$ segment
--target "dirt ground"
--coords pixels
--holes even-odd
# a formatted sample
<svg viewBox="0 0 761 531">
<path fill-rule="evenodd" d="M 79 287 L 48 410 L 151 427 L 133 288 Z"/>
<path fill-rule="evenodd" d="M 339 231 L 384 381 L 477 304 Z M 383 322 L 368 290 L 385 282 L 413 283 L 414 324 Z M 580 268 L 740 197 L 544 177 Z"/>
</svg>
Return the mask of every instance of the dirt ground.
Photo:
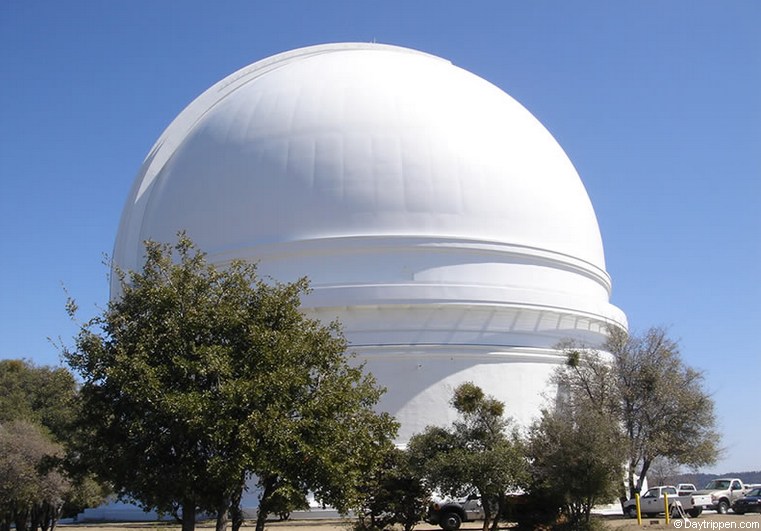
<svg viewBox="0 0 761 531">
<path fill-rule="evenodd" d="M 736 515 L 732 513 L 725 515 L 708 512 L 695 519 L 690 519 L 689 523 L 679 521 L 678 525 L 673 521 L 666 527 L 664 518 L 656 519 L 643 518 L 642 527 L 638 526 L 636 520 L 619 516 L 610 516 L 600 517 L 611 531 L 678 530 L 686 531 L 695 530 L 708 530 L 712 531 L 728 529 L 761 531 L 761 514 Z M 63 524 L 58 526 L 61 531 L 179 531 L 180 527 L 172 524 L 148 522 L 120 523 Z M 277 531 L 350 531 L 352 521 L 339 519 L 319 520 L 291 520 L 283 522 L 268 522 L 266 529 Z M 469 531 L 480 530 L 483 522 L 469 522 L 462 525 L 461 529 Z M 415 531 L 429 531 L 440 530 L 437 526 L 422 523 L 415 527 Z M 214 527 L 212 523 L 203 523 L 197 526 L 198 531 L 213 531 Z M 243 531 L 253 531 L 253 523 L 249 522 L 243 527 Z M 500 529 L 509 529 L 507 525 Z"/>
<path fill-rule="evenodd" d="M 753 514 L 739 515 L 731 512 L 725 515 L 720 515 L 712 511 L 703 513 L 699 518 L 690 518 L 688 522 L 681 521 L 677 522 L 673 521 L 666 527 L 664 518 L 643 518 L 641 527 L 637 526 L 637 520 L 619 516 L 603 518 L 608 527 L 615 531 L 627 531 L 668 529 L 674 531 L 708 531 L 731 530 L 754 530 L 761 531 L 761 514 L 757 513 Z"/>
</svg>

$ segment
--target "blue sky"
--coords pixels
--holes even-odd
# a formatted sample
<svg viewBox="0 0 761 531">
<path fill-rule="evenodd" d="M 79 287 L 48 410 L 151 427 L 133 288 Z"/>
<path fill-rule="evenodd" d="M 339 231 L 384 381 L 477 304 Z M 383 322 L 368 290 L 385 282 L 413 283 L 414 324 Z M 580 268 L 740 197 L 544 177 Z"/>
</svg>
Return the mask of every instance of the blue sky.
<svg viewBox="0 0 761 531">
<path fill-rule="evenodd" d="M 758 442 L 761 438 L 757 399 L 761 376 L 761 222 L 761 2 L 736 0 L 463 2 L 405 1 L 242 1 L 128 2 L 7 0 L 0 3 L 0 191 L 0 358 L 24 357 L 40 364 L 59 364 L 59 354 L 47 337 L 70 339 L 76 331 L 64 312 L 65 288 L 79 301 L 83 317 L 91 316 L 108 301 L 104 255 L 111 253 L 119 217 L 135 174 L 154 141 L 175 116 L 201 92 L 233 71 L 275 53 L 312 44 L 342 41 L 373 41 L 404 46 L 442 56 L 496 84 L 526 106 L 556 137 L 577 168 L 595 206 L 605 245 L 607 266 L 614 283 L 612 301 L 626 312 L 634 331 L 663 324 L 679 342 L 685 362 L 705 372 L 706 385 L 714 397 L 726 452 L 719 463 L 705 471 L 761 470 Z"/>
</svg>

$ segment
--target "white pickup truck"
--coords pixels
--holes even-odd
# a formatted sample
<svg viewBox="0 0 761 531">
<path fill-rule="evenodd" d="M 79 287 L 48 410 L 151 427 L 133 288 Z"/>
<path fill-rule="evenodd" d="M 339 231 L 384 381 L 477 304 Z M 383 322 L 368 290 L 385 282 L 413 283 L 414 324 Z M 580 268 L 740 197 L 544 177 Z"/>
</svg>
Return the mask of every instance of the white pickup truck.
<svg viewBox="0 0 761 531">
<path fill-rule="evenodd" d="M 743 497 L 749 489 L 743 483 L 739 478 L 722 478 L 712 480 L 702 489 L 697 493 L 711 496 L 711 500 L 707 508 L 714 509 L 721 514 L 725 514 L 735 501 Z"/>
<path fill-rule="evenodd" d="M 478 496 L 473 494 L 459 499 L 446 499 L 435 496 L 430 505 L 425 520 L 426 522 L 434 525 L 438 525 L 445 531 L 454 531 L 458 529 L 463 522 L 470 522 L 476 520 L 482 520 L 484 517 L 484 511 L 481 500 Z"/>
<path fill-rule="evenodd" d="M 652 517 L 665 512 L 664 494 L 667 494 L 669 499 L 669 507 L 673 506 L 675 502 L 679 502 L 686 513 L 693 517 L 698 517 L 702 512 L 705 507 L 711 504 L 711 496 L 695 494 L 688 494 L 680 496 L 676 487 L 672 486 L 657 486 L 649 489 L 644 495 L 640 497 L 640 506 L 641 514 Z M 633 518 L 637 516 L 636 511 L 636 502 L 633 498 L 624 503 L 624 513 L 628 516 Z"/>
</svg>

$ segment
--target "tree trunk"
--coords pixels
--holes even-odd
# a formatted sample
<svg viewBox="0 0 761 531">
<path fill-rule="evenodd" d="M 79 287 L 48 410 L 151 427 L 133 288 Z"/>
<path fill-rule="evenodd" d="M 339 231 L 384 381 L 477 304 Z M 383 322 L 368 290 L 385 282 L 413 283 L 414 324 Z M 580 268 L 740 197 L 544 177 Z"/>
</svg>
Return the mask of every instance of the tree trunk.
<svg viewBox="0 0 761 531">
<path fill-rule="evenodd" d="M 55 526 L 57 507 L 52 502 L 46 502 L 40 505 L 39 522 L 40 531 L 51 531 Z"/>
<path fill-rule="evenodd" d="M 499 527 L 499 523 L 501 519 L 506 512 L 506 500 L 504 495 L 500 495 L 498 499 L 497 512 L 494 518 L 491 528 L 492 531 L 498 531 Z"/>
<path fill-rule="evenodd" d="M 36 531 L 37 529 L 42 527 L 44 505 L 42 504 L 33 505 L 30 511 L 29 526 L 30 531 Z"/>
<path fill-rule="evenodd" d="M 260 507 L 257 513 L 257 517 L 255 531 L 264 531 L 267 515 L 266 511 L 263 511 Z"/>
<path fill-rule="evenodd" d="M 640 472 L 640 476 L 637 483 L 638 490 L 636 491 L 639 493 L 641 492 L 642 486 L 648 472 L 651 464 L 652 464 L 652 460 L 647 458 L 643 458 L 642 466 Z"/>
<path fill-rule="evenodd" d="M 586 497 L 588 498 L 585 500 L 584 509 L 584 523 L 587 524 L 590 522 L 591 512 L 591 510 L 594 504 L 594 499 L 590 497 Z"/>
<path fill-rule="evenodd" d="M 581 508 L 579 502 L 571 502 L 568 507 L 569 517 L 571 524 L 575 527 L 579 523 L 580 519 Z"/>
<path fill-rule="evenodd" d="M 635 494 L 639 494 L 639 488 L 636 483 L 634 479 L 635 474 L 634 465 L 634 461 L 629 461 L 628 468 L 629 495 L 630 498 L 634 498 Z"/>
<path fill-rule="evenodd" d="M 239 531 L 244 522 L 243 513 L 241 507 L 241 502 L 244 486 L 246 484 L 242 483 L 240 487 L 231 498 L 230 507 L 230 516 L 232 523 L 232 531 Z"/>
<path fill-rule="evenodd" d="M 29 508 L 24 508 L 22 509 L 16 509 L 14 512 L 14 518 L 16 529 L 16 531 L 28 531 L 28 526 Z"/>
<path fill-rule="evenodd" d="M 50 524 L 50 531 L 55 531 L 58 522 L 61 516 L 64 504 L 60 503 L 55 506 L 51 507 Z"/>
<path fill-rule="evenodd" d="M 482 495 L 482 501 L 484 512 L 484 519 L 482 529 L 482 531 L 489 531 L 489 526 L 491 519 L 491 512 L 488 499 L 486 501 Z"/>
<path fill-rule="evenodd" d="M 182 503 L 182 531 L 194 531 L 196 522 L 196 505 L 195 500 L 188 499 L 184 499 Z"/>
<path fill-rule="evenodd" d="M 257 514 L 256 531 L 264 531 L 266 521 L 268 514 L 268 507 L 271 495 L 275 490 L 277 476 L 270 476 L 265 480 L 263 482 L 263 490 L 259 500 L 259 505 Z"/>
<path fill-rule="evenodd" d="M 215 531 L 226 531 L 228 523 L 228 510 L 230 506 L 230 501 L 228 498 L 224 498 L 218 505 L 217 509 L 217 513 Z"/>
</svg>

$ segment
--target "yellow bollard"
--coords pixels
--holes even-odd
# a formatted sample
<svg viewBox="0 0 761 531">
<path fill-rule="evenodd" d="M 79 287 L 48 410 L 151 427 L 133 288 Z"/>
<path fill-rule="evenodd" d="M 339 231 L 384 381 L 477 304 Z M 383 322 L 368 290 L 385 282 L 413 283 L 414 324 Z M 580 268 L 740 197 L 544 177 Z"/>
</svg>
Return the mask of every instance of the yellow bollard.
<svg viewBox="0 0 761 531">
<path fill-rule="evenodd" d="M 641 526 L 642 524 L 641 512 L 640 501 L 640 495 L 637 493 L 635 496 L 636 512 L 638 525 Z"/>
<path fill-rule="evenodd" d="M 664 492 L 664 496 L 665 516 L 665 524 L 668 526 L 670 522 L 670 515 L 668 499 L 668 494 Z"/>
</svg>

